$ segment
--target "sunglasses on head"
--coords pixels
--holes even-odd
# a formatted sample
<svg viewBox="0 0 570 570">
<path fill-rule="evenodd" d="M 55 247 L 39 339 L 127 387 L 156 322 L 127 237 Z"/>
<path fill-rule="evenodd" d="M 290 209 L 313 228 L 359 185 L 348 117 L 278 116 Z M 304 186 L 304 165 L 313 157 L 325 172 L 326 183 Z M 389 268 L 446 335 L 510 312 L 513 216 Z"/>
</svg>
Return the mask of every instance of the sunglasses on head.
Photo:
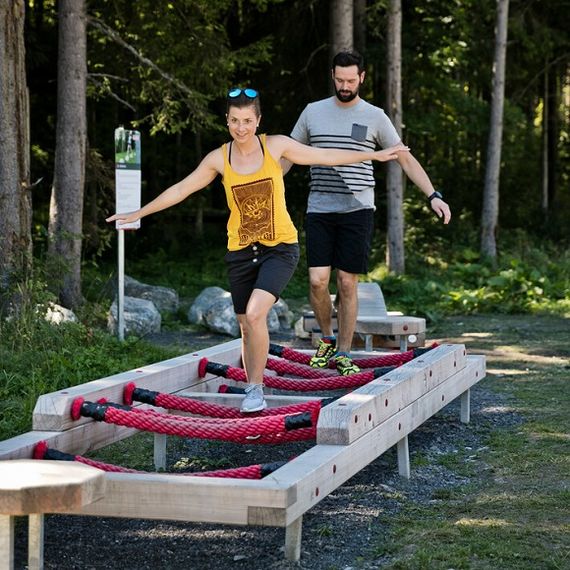
<svg viewBox="0 0 570 570">
<path fill-rule="evenodd" d="M 255 89 L 249 88 L 242 89 L 240 88 L 232 88 L 228 93 L 228 98 L 234 98 L 238 97 L 242 92 L 247 98 L 253 99 L 257 98 L 259 94 Z"/>
</svg>

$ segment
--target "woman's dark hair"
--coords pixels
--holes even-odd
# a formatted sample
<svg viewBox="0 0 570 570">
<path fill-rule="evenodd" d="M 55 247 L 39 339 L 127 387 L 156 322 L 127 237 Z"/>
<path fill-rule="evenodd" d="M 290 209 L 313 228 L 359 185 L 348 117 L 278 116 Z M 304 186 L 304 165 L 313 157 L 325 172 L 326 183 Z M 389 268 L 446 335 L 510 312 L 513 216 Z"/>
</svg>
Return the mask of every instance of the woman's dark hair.
<svg viewBox="0 0 570 570">
<path fill-rule="evenodd" d="M 355 50 L 347 50 L 339 52 L 335 55 L 332 61 L 332 67 L 333 73 L 336 66 L 345 67 L 349 67 L 355 65 L 358 67 L 358 74 L 362 73 L 364 70 L 364 59 L 362 55 Z"/>
<path fill-rule="evenodd" d="M 229 112 L 230 107 L 242 108 L 251 106 L 254 107 L 255 113 L 257 117 L 261 116 L 260 98 L 259 94 L 254 98 L 248 97 L 245 93 L 241 92 L 238 96 L 234 97 L 227 97 L 226 113 L 230 113 Z"/>
</svg>

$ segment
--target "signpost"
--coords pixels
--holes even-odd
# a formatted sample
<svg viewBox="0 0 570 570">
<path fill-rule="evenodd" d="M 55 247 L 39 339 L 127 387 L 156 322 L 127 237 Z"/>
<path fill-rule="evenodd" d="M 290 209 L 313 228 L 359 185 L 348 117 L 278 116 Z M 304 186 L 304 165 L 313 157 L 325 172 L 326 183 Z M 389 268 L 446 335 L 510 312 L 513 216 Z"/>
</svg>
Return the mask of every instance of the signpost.
<svg viewBox="0 0 570 570">
<path fill-rule="evenodd" d="M 141 139 L 139 131 L 126 129 L 119 127 L 114 131 L 115 150 L 116 213 L 127 213 L 139 209 L 141 205 Z M 134 223 L 120 224 L 117 220 L 116 225 L 118 232 L 118 280 L 117 303 L 117 335 L 120 341 L 124 340 L 124 259 L 125 255 L 124 234 L 125 230 L 140 228 L 140 220 Z"/>
</svg>

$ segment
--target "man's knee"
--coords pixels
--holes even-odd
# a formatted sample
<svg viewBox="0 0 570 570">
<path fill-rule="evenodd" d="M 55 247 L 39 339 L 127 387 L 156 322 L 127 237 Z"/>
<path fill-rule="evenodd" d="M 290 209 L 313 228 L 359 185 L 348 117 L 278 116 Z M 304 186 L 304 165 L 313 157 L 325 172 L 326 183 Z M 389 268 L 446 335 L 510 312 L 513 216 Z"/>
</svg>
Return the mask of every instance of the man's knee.
<svg viewBox="0 0 570 570">
<path fill-rule="evenodd" d="M 356 295 L 358 283 L 358 275 L 345 272 L 339 272 L 337 276 L 337 287 L 341 294 L 341 298 L 343 296 L 347 297 L 348 296 Z"/>
</svg>

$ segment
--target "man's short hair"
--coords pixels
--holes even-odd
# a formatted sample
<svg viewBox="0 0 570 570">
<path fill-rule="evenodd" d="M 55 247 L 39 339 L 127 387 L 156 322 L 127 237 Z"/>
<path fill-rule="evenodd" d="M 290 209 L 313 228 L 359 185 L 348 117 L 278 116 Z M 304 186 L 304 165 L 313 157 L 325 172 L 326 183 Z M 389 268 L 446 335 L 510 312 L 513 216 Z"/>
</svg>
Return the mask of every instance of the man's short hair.
<svg viewBox="0 0 570 570">
<path fill-rule="evenodd" d="M 336 66 L 345 67 L 356 65 L 358 68 L 358 72 L 361 73 L 364 71 L 364 59 L 362 55 L 355 50 L 344 50 L 337 53 L 334 57 L 332 61 L 332 68 L 333 72 Z"/>
</svg>

